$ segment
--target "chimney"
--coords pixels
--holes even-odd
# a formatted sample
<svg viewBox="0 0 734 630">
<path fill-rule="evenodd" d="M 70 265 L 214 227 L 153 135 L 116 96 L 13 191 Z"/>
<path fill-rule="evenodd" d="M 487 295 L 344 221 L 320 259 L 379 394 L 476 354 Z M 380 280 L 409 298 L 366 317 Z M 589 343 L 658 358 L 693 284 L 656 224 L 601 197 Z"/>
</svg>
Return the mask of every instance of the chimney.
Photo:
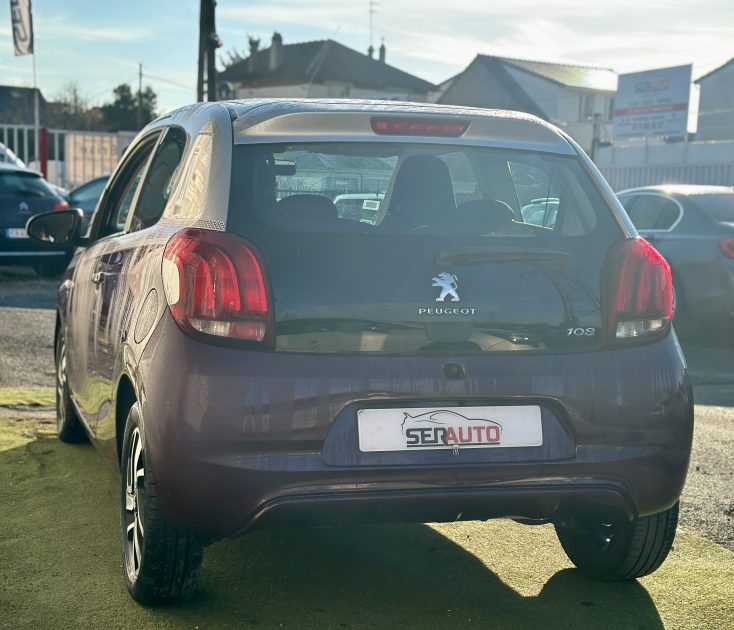
<svg viewBox="0 0 734 630">
<path fill-rule="evenodd" d="M 386 48 L 383 40 L 379 49 L 379 60 L 381 63 L 385 63 L 386 55 Z"/>
<path fill-rule="evenodd" d="M 253 73 L 257 68 L 257 56 L 260 40 L 253 37 L 249 37 L 249 49 L 250 53 L 248 65 L 248 72 Z"/>
<path fill-rule="evenodd" d="M 272 38 L 269 56 L 269 67 L 270 71 L 274 71 L 278 70 L 282 63 L 283 53 L 283 42 L 281 34 L 277 32 L 274 32 Z"/>
<path fill-rule="evenodd" d="M 373 58 L 374 52 L 374 48 L 371 44 L 368 49 L 368 56 L 371 58 Z"/>
</svg>

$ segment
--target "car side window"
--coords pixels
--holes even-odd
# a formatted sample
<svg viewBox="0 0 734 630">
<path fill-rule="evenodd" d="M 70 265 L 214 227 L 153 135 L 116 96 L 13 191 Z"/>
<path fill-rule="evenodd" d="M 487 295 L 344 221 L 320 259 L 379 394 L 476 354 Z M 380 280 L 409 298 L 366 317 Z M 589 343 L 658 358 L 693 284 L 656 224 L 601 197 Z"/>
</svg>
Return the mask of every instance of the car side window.
<svg viewBox="0 0 734 630">
<path fill-rule="evenodd" d="M 637 229 L 645 230 L 658 229 L 667 229 L 658 227 L 658 223 L 661 217 L 663 210 L 667 204 L 672 203 L 668 198 L 660 195 L 643 194 L 624 199 L 622 202 L 632 222 Z"/>
<path fill-rule="evenodd" d="M 72 192 L 69 201 L 72 208 L 75 204 L 79 204 L 96 201 L 100 196 L 107 182 L 107 179 L 99 179 L 80 187 L 75 191 Z"/>
<path fill-rule="evenodd" d="M 183 130 L 169 127 L 155 154 L 148 169 L 134 211 L 130 231 L 136 231 L 150 227 L 156 223 L 162 215 L 172 191 L 183 155 L 186 143 L 186 135 Z"/>
<path fill-rule="evenodd" d="M 143 161 L 138 167 L 129 181 L 123 192 L 120 202 L 114 214 L 112 224 L 117 232 L 122 231 L 126 224 L 128 215 L 141 180 L 142 174 L 147 161 Z"/>
<path fill-rule="evenodd" d="M 668 230 L 674 225 L 681 213 L 680 208 L 676 202 L 669 200 L 662 208 L 656 222 L 655 229 Z"/>
<path fill-rule="evenodd" d="M 118 233 L 124 230 L 129 212 L 135 198 L 141 179 L 160 134 L 156 133 L 146 139 L 130 154 L 126 156 L 125 160 L 117 170 L 115 174 L 110 188 L 104 197 L 98 210 L 100 216 L 95 219 L 95 224 L 102 226 L 97 229 L 97 236 L 106 236 Z"/>
</svg>

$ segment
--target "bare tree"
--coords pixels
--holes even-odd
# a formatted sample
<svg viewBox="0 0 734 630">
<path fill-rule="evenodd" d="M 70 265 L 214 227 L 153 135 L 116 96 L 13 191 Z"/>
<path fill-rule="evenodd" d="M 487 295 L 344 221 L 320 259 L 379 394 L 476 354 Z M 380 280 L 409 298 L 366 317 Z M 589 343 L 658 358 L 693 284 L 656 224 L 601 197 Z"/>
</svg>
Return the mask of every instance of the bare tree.
<svg viewBox="0 0 734 630">
<path fill-rule="evenodd" d="M 100 128 L 100 116 L 97 110 L 89 107 L 88 99 L 82 92 L 78 84 L 74 81 L 68 81 L 54 96 L 53 101 L 48 104 L 49 116 L 49 125 L 56 126 L 66 129 L 95 130 Z"/>
<path fill-rule="evenodd" d="M 234 46 L 226 52 L 224 56 L 220 54 L 219 59 L 220 63 L 225 69 L 230 67 L 246 59 L 247 54 L 244 50 L 242 51 L 237 50 Z"/>
</svg>

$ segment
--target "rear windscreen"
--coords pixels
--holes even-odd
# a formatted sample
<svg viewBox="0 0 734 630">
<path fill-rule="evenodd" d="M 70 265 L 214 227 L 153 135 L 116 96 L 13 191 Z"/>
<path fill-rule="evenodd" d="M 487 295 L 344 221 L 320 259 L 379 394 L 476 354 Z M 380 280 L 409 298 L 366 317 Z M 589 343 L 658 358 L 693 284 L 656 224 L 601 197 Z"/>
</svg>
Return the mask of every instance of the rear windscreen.
<svg viewBox="0 0 734 630">
<path fill-rule="evenodd" d="M 598 347 L 600 340 L 599 275 L 606 249 L 624 235 L 586 171 L 574 157 L 483 147 L 372 142 L 235 146 L 228 230 L 248 237 L 263 254 L 273 290 L 277 350 L 317 352 L 467 353 L 494 350 L 533 350 Z"/>
<path fill-rule="evenodd" d="M 295 231 L 354 231 L 355 226 L 366 233 L 475 234 L 502 234 L 508 236 L 531 236 L 539 232 L 525 227 L 532 226 L 569 236 L 587 234 L 594 230 L 599 212 L 606 209 L 577 161 L 567 157 L 473 147 L 434 147 L 423 145 L 397 145 L 377 143 L 341 144 L 322 144 L 236 147 L 236 178 L 247 177 L 249 185 L 242 187 L 240 201 L 252 207 L 260 220 L 277 228 Z"/>
<path fill-rule="evenodd" d="M 49 185 L 39 176 L 31 172 L 27 173 L 12 171 L 10 172 L 0 172 L 0 195 L 5 196 L 15 196 L 46 197 L 55 196 Z"/>
</svg>

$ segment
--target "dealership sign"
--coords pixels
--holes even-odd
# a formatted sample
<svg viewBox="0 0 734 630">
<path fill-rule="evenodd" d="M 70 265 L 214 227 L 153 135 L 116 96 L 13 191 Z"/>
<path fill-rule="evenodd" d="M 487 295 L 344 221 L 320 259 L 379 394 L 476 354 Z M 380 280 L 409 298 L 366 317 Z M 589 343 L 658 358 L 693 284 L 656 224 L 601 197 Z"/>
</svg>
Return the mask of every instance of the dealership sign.
<svg viewBox="0 0 734 630">
<path fill-rule="evenodd" d="M 620 75 L 614 109 L 614 139 L 641 137 L 685 137 L 687 126 L 692 66 L 687 65 Z"/>
</svg>

